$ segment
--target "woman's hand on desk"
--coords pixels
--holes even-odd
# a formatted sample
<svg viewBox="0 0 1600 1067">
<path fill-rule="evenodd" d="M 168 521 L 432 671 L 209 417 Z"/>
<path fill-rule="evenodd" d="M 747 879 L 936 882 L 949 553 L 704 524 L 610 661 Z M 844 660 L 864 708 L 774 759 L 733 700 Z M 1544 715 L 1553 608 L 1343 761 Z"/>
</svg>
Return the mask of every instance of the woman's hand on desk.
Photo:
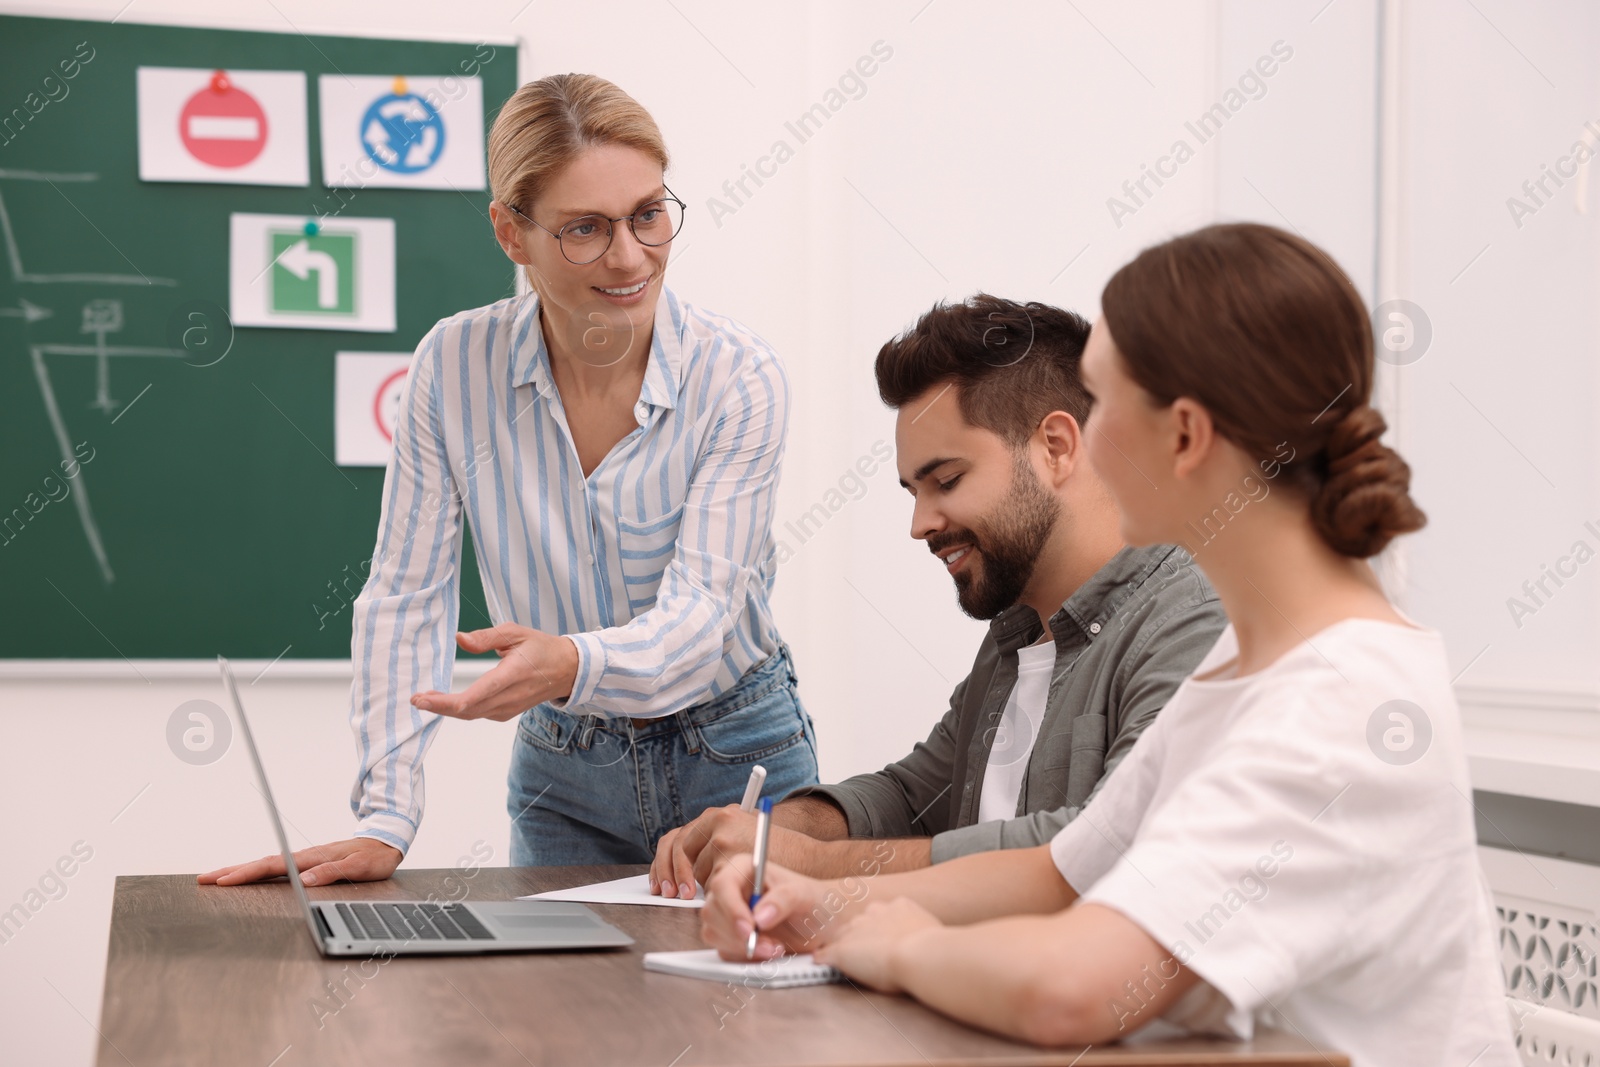
<svg viewBox="0 0 1600 1067">
<path fill-rule="evenodd" d="M 570 640 L 509 622 L 489 629 L 457 633 L 457 644 L 471 654 L 495 650 L 502 660 L 460 694 L 427 691 L 412 695 L 411 704 L 420 709 L 462 719 L 510 720 L 530 708 L 547 701 L 565 698 L 571 694 L 579 664 L 577 647 Z"/>
<path fill-rule="evenodd" d="M 306 848 L 294 853 L 294 860 L 302 875 L 302 882 L 307 885 L 327 885 L 341 880 L 356 881 L 382 880 L 391 876 L 403 857 L 399 850 L 372 838 L 354 838 L 334 843 Z M 281 854 L 273 854 L 251 862 L 231 866 L 198 875 L 199 884 L 236 885 L 285 876 L 287 871 Z"/>
</svg>

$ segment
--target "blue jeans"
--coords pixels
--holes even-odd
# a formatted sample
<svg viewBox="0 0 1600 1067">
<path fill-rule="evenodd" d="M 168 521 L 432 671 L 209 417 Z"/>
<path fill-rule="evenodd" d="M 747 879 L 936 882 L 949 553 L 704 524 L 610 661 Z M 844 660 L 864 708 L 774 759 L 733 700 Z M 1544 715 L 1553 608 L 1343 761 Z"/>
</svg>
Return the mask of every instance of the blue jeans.
<svg viewBox="0 0 1600 1067">
<path fill-rule="evenodd" d="M 761 763 L 768 772 L 763 794 L 776 797 L 818 782 L 814 726 L 798 699 L 796 674 L 786 645 L 746 674 L 733 688 L 706 703 L 640 725 L 627 718 L 571 715 L 540 705 L 524 713 L 519 722 L 508 781 L 508 812 L 511 817 L 511 865 L 516 866 L 650 863 L 660 836 L 698 816 L 706 808 L 740 802 L 753 764 Z"/>
</svg>

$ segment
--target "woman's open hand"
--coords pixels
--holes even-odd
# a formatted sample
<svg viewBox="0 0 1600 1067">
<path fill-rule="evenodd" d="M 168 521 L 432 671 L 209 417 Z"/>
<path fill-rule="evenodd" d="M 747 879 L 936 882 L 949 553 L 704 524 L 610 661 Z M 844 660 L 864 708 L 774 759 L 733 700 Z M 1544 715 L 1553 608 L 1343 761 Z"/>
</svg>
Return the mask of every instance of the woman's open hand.
<svg viewBox="0 0 1600 1067">
<path fill-rule="evenodd" d="M 571 695 L 579 663 L 577 648 L 570 640 L 509 622 L 489 629 L 457 633 L 457 644 L 466 652 L 479 653 L 494 649 L 502 661 L 458 694 L 429 691 L 414 694 L 410 701 L 416 708 L 460 719 L 490 719 L 504 722 L 539 704 Z"/>
</svg>

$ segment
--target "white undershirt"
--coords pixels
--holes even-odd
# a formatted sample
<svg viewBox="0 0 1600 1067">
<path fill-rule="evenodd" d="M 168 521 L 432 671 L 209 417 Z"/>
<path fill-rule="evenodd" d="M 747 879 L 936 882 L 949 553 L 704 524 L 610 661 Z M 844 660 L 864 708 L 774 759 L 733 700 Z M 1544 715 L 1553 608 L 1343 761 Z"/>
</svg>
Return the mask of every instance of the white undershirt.
<svg viewBox="0 0 1600 1067">
<path fill-rule="evenodd" d="M 1052 640 L 1018 649 L 1018 676 L 994 735 L 982 786 L 978 814 L 978 822 L 1015 818 L 1030 755 L 1044 714 L 1056 651 Z"/>
</svg>

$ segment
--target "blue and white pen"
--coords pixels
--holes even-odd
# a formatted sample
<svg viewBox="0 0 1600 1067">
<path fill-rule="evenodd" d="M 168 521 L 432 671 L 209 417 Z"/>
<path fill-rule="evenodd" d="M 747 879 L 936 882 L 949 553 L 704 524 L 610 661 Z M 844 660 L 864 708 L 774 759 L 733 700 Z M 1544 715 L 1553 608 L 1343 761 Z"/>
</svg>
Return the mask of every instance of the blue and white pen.
<svg viewBox="0 0 1600 1067">
<path fill-rule="evenodd" d="M 754 849 L 754 877 L 752 893 L 748 903 L 752 913 L 752 930 L 748 938 L 746 955 L 747 959 L 753 959 L 758 937 L 758 931 L 754 924 L 754 912 L 763 891 L 764 876 L 767 859 L 772 807 L 771 797 L 763 797 L 760 802 Z"/>
</svg>

